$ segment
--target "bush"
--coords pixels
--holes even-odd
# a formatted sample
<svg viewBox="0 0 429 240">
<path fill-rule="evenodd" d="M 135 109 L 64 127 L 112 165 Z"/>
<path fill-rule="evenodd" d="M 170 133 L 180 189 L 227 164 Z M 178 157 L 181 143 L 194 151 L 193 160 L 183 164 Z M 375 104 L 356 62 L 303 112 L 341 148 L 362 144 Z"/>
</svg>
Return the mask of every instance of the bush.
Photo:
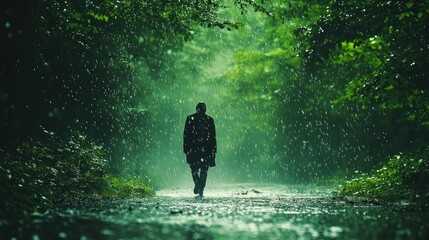
<svg viewBox="0 0 429 240">
<path fill-rule="evenodd" d="M 134 197 L 141 197 L 152 195 L 154 191 L 136 179 L 124 180 L 110 175 L 103 169 L 106 163 L 104 150 L 101 146 L 89 141 L 81 132 L 75 132 L 69 137 L 65 139 L 58 137 L 54 133 L 45 131 L 47 135 L 47 141 L 30 140 L 22 144 L 13 152 L 0 151 L 1 160 L 0 165 L 0 194 L 3 198 L 0 204 L 0 217 L 16 216 L 23 217 L 36 210 L 46 208 L 55 204 L 74 203 L 87 199 L 99 198 Z"/>
<path fill-rule="evenodd" d="M 364 174 L 346 183 L 339 191 L 340 196 L 355 199 L 363 199 L 378 202 L 391 202 L 406 201 L 408 202 L 428 205 L 429 201 L 429 152 L 426 148 L 425 150 L 406 154 L 400 154 L 392 157 L 382 168 L 375 171 L 369 175 Z"/>
<path fill-rule="evenodd" d="M 135 177 L 130 179 L 126 180 L 116 177 L 110 175 L 106 175 L 106 179 L 107 187 L 100 193 L 102 197 L 109 198 L 113 198 L 111 197 L 117 198 L 140 197 L 150 196 L 154 195 L 154 191 L 146 185 L 142 183 L 143 181 Z"/>
</svg>

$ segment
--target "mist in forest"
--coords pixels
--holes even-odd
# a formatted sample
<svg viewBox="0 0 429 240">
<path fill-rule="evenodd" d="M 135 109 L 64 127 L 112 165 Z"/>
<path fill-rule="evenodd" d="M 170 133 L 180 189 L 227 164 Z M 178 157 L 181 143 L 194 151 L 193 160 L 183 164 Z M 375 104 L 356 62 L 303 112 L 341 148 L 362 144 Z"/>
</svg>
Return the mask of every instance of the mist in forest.
<svg viewBox="0 0 429 240">
<path fill-rule="evenodd" d="M 321 238 L 362 239 L 421 238 L 426 236 L 429 200 L 429 24 L 429 1 L 271 0 L 84 0 L 43 0 L 39 1 L 4 1 L 0 10 L 0 197 L 0 238 L 20 239 L 61 238 L 99 239 L 108 238 L 222 239 L 253 238 Z M 195 129 L 186 148 L 192 168 L 192 174 L 182 147 L 185 121 L 203 101 L 216 126 L 216 166 L 208 169 L 207 185 L 204 156 L 193 150 L 209 151 L 213 149 L 211 119 L 199 114 L 187 124 Z M 368 231 L 358 231 L 368 225 L 368 219 L 372 222 Z"/>
<path fill-rule="evenodd" d="M 331 184 L 381 168 L 391 159 L 415 159 L 426 154 L 428 126 L 427 101 L 427 23 L 426 3 L 358 2 L 336 1 L 271 1 L 174 1 L 130 1 L 118 2 L 107 0 L 99 3 L 67 1 L 9 4 L 3 14 L 1 46 L 5 55 L 2 59 L 0 101 L 2 109 L 0 126 L 2 154 L 10 153 L 11 169 L 20 169 L 11 162 L 25 165 L 28 155 L 47 168 L 61 166 L 64 151 L 72 149 L 66 144 L 76 144 L 77 137 L 83 154 L 94 153 L 96 159 L 104 159 L 102 168 L 105 174 L 148 181 L 154 186 L 192 184 L 190 170 L 182 151 L 183 131 L 186 116 L 194 113 L 196 104 L 202 101 L 207 104 L 207 114 L 214 118 L 217 131 L 217 166 L 209 170 L 208 183 L 241 182 L 291 182 L 298 183 L 323 182 Z M 47 155 L 45 146 L 58 151 Z M 81 161 L 70 161 L 73 166 Z M 54 162 L 44 158 L 57 158 Z"/>
<path fill-rule="evenodd" d="M 262 20 L 266 17 L 259 14 L 251 19 L 249 15 L 247 21 L 254 20 L 250 24 L 246 22 L 245 27 L 233 32 L 219 29 L 203 29 L 190 41 L 185 44 L 182 51 L 167 53 L 172 56 L 171 61 L 158 77 L 148 89 L 144 100 L 149 112 L 148 143 L 149 147 L 142 157 L 131 161 L 143 161 L 142 169 L 159 184 L 176 185 L 188 185 L 192 184 L 190 172 L 183 149 L 183 133 L 186 116 L 195 113 L 195 108 L 198 102 L 205 102 L 207 106 L 207 114 L 214 118 L 216 126 L 218 147 L 217 166 L 209 170 L 209 184 L 221 184 L 227 182 L 265 182 L 277 179 L 279 173 L 260 163 L 261 159 L 273 159 L 274 136 L 273 129 L 268 125 L 269 119 L 263 116 L 273 116 L 275 109 L 268 109 L 255 103 L 250 105 L 237 101 L 233 94 L 238 90 L 235 83 L 225 78 L 234 59 L 234 54 L 245 49 L 255 48 L 262 31 L 262 24 L 258 24 L 256 18 Z M 137 71 L 141 78 L 151 78 L 143 71 Z M 257 120 L 250 117 L 256 112 L 261 115 Z"/>
</svg>

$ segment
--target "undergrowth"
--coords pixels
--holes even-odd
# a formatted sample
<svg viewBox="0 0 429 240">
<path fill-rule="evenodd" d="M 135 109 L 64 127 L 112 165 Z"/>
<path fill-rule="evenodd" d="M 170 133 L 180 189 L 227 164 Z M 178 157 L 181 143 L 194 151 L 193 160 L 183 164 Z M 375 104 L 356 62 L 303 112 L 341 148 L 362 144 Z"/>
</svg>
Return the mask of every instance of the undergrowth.
<svg viewBox="0 0 429 240">
<path fill-rule="evenodd" d="M 349 181 L 339 189 L 338 193 L 342 196 L 354 200 L 363 200 L 383 203 L 399 202 L 404 201 L 410 203 L 429 205 L 429 149 L 422 150 L 411 153 L 395 155 L 381 168 L 369 174 L 364 174 Z"/>
<path fill-rule="evenodd" d="M 137 178 L 127 179 L 111 175 L 105 170 L 105 153 L 102 147 L 89 140 L 79 132 L 75 132 L 67 138 L 62 138 L 51 132 L 45 131 L 47 137 L 46 141 L 31 140 L 21 144 L 15 151 L 5 151 L 0 149 L 0 194 L 1 198 L 0 205 L 0 218 L 7 219 L 13 218 L 18 219 L 24 218 L 33 212 L 42 210 L 55 205 L 76 203 L 87 200 L 106 198 L 118 198 L 141 197 L 154 195 L 154 191 Z"/>
</svg>

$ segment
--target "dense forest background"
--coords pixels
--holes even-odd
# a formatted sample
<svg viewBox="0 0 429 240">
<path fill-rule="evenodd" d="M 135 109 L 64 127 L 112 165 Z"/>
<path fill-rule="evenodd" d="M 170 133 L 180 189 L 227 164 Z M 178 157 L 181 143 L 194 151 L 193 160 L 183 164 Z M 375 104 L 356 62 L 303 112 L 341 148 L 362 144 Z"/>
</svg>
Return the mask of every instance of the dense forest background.
<svg viewBox="0 0 429 240">
<path fill-rule="evenodd" d="M 190 177 L 181 149 L 182 133 L 186 115 L 191 114 L 199 101 L 206 101 L 208 114 L 214 117 L 218 134 L 218 166 L 211 171 L 213 181 L 273 181 L 302 183 L 350 177 L 382 167 L 394 156 L 411 162 L 419 160 L 427 165 L 429 90 L 428 76 L 429 72 L 429 1 L 347 1 L 343 0 L 327 1 L 258 1 L 242 0 L 226 1 L 198 0 L 183 1 L 127 0 L 108 0 L 74 1 L 41 0 L 37 1 L 9 1 L 2 4 L 0 19 L 0 107 L 0 145 L 3 161 L 1 181 L 8 183 L 14 179 L 13 169 L 25 162 L 23 169 L 31 169 L 32 160 L 58 170 L 66 151 L 74 154 L 69 164 L 74 165 L 84 155 L 90 169 L 101 168 L 103 172 L 127 178 L 136 177 L 154 186 L 189 181 Z M 416 174 L 423 180 L 429 176 Z"/>
</svg>

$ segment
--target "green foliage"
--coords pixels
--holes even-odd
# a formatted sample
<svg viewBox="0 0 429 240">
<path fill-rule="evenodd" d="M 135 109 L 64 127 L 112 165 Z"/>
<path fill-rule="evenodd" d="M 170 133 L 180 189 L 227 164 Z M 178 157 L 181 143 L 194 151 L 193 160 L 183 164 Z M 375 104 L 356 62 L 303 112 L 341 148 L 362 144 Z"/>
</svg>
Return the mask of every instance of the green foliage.
<svg viewBox="0 0 429 240">
<path fill-rule="evenodd" d="M 107 182 L 107 186 L 99 193 L 101 197 L 110 198 L 126 198 L 135 197 L 139 198 L 149 196 L 151 196 L 155 194 L 153 190 L 145 184 L 141 183 L 144 181 L 136 177 L 127 180 L 110 175 L 106 175 L 104 180 Z"/>
<path fill-rule="evenodd" d="M 253 40 L 259 45 L 249 47 L 244 51 L 236 52 L 234 58 L 233 64 L 229 71 L 224 75 L 227 82 L 228 80 L 232 90 L 230 97 L 235 101 L 243 101 L 243 105 L 262 105 L 262 111 L 278 108 L 282 98 L 285 88 L 289 88 L 295 84 L 294 82 L 303 75 L 299 72 L 301 67 L 299 58 L 295 49 L 297 42 L 293 33 L 296 28 L 301 25 L 312 21 L 316 17 L 321 4 L 309 4 L 300 1 L 295 2 L 272 1 L 266 6 L 273 10 L 260 10 L 268 15 L 273 15 L 274 13 L 281 16 L 281 21 L 277 18 L 271 19 L 263 18 L 259 20 L 259 24 L 263 31 L 257 35 L 259 38 Z M 236 1 L 241 7 L 256 4 L 258 1 L 249 1 Z M 261 112 L 254 112 L 255 115 L 261 115 Z"/>
<path fill-rule="evenodd" d="M 26 215 L 36 210 L 46 208 L 56 204 L 73 203 L 81 201 L 103 197 L 140 197 L 153 195 L 153 191 L 148 187 L 135 179 L 127 181 L 107 174 L 105 170 L 106 160 L 104 151 L 102 147 L 87 139 L 85 135 L 75 131 L 70 137 L 64 139 L 51 132 L 45 131 L 47 138 L 44 142 L 32 140 L 20 145 L 15 153 L 1 152 L 2 161 L 0 165 L 1 174 L 0 178 L 1 186 L 0 190 L 2 198 L 1 207 L 2 211 L 0 217 L 6 217 Z"/>
<path fill-rule="evenodd" d="M 339 189 L 340 196 L 356 200 L 366 200 L 380 202 L 396 202 L 403 201 L 416 203 L 429 204 L 429 151 L 427 150 L 422 152 L 405 154 L 401 154 L 394 156 L 381 168 L 368 175 L 364 174 L 349 181 Z"/>
<path fill-rule="evenodd" d="M 224 1 L 200 0 L 191 0 L 187 1 L 175 0 L 162 1 L 156 0 L 94 0 L 82 1 L 43 0 L 35 2 L 25 2 L 17 4 L 5 3 L 4 19 L 9 19 L 8 13 L 16 14 L 8 24 L 14 27 L 8 29 L 15 31 L 9 45 L 0 43 L 1 51 L 7 65 L 1 64 L 0 73 L 0 93 L 1 115 L 0 130 L 5 139 L 1 142 L 16 143 L 16 139 L 25 139 L 30 136 L 38 137 L 37 128 L 41 125 L 60 133 L 68 132 L 72 129 L 76 129 L 105 144 L 108 155 L 110 168 L 118 172 L 130 165 L 130 160 L 141 159 L 137 155 L 147 150 L 149 140 L 147 128 L 150 124 L 146 114 L 141 114 L 151 107 L 142 103 L 150 93 L 151 87 L 158 89 L 163 81 L 160 74 L 171 66 L 172 54 L 181 50 L 185 41 L 189 41 L 203 28 L 234 30 L 242 25 L 232 16 L 224 16 L 225 9 L 234 7 L 234 2 L 226 7 Z M 1 42 L 10 38 L 1 32 Z M 250 7 L 258 7 L 253 1 Z M 167 80 L 170 85 L 174 80 Z"/>
<path fill-rule="evenodd" d="M 281 169 L 283 175 L 300 180 L 317 179 L 323 174 L 343 170 L 373 168 L 396 151 L 411 152 L 415 145 L 427 146 L 429 133 L 428 34 L 429 13 L 428 1 L 323 0 L 287 1 L 242 0 L 226 1 L 196 0 L 185 1 L 177 0 L 100 0 L 78 1 L 42 0 L 17 4 L 5 3 L 7 14 L 21 13 L 26 18 L 12 17 L 0 39 L 0 49 L 6 60 L 0 64 L 0 105 L 2 109 L 0 126 L 2 145 L 32 136 L 37 136 L 37 126 L 42 125 L 61 133 L 76 129 L 105 144 L 109 170 L 141 171 L 147 163 L 146 152 L 162 150 L 159 138 L 172 139 L 170 133 L 177 130 L 172 121 L 174 114 L 168 112 L 192 101 L 190 91 L 176 99 L 168 94 L 180 85 L 193 86 L 195 79 L 203 79 L 200 91 L 217 103 L 219 111 L 227 112 L 223 120 L 234 122 L 226 149 L 265 164 Z M 24 153 L 70 175 L 76 169 L 83 173 L 87 168 L 105 169 L 94 164 L 96 150 L 87 151 L 87 159 L 76 165 L 71 164 L 79 155 L 69 150 L 58 151 L 41 143 L 34 142 L 20 147 L 20 157 L 11 156 L 24 166 L 28 160 L 21 157 Z M 206 38 L 196 39 L 196 33 L 210 30 L 203 28 L 250 30 L 251 34 L 224 35 L 211 31 Z M 96 174 L 74 176 L 73 183 L 98 182 L 106 172 L 100 171 Z M 244 29 L 239 22 L 250 9 L 276 18 L 255 17 Z M 257 140 L 274 138 L 277 144 L 263 143 L 264 153 L 256 153 Z M 232 66 L 222 57 L 236 51 Z M 55 159 L 47 156 L 57 156 L 65 166 L 55 166 Z M 57 189 L 73 188 L 62 181 Z M 207 62 L 214 63 L 210 70 L 201 65 Z M 233 120 L 238 110 L 247 112 Z M 73 149 L 72 142 L 63 142 L 68 148 Z M 195 40 L 183 50 L 184 42 Z M 154 103 L 146 100 L 151 96 L 158 100 Z M 223 85 L 216 94 L 211 90 Z M 220 106 L 219 98 L 229 106 Z M 241 152 L 234 150 L 238 144 Z"/>
<path fill-rule="evenodd" d="M 284 22 L 272 20 L 263 22 L 266 35 L 257 40 L 260 44 L 257 49 L 249 49 L 236 53 L 232 69 L 225 75 L 232 89 L 234 102 L 253 107 L 249 114 L 255 124 L 267 130 L 274 125 L 277 145 L 273 159 L 278 159 L 278 165 L 289 179 L 303 181 L 322 178 L 327 174 L 354 169 L 367 170 L 384 162 L 393 153 L 400 151 L 409 152 L 419 146 L 427 146 L 429 93 L 427 84 L 428 68 L 427 35 L 424 30 L 428 27 L 427 1 L 409 1 L 401 2 L 369 1 L 299 1 L 291 2 L 271 1 L 269 7 L 282 15 Z M 275 109 L 276 115 L 269 115 L 270 109 Z"/>
<path fill-rule="evenodd" d="M 328 88 L 328 84 L 321 81 L 323 74 L 306 71 L 302 63 L 302 59 L 297 50 L 298 42 L 294 34 L 295 30 L 301 26 L 309 24 L 317 20 L 325 2 L 310 3 L 303 1 L 286 3 L 279 1 L 273 1 L 272 5 L 276 12 L 281 13 L 284 18 L 284 22 L 270 19 L 261 21 L 264 31 L 256 40 L 259 44 L 255 49 L 249 48 L 236 54 L 232 66 L 225 76 L 232 92 L 229 97 L 238 105 L 248 106 L 251 111 L 245 115 L 252 121 L 252 128 L 262 129 L 270 139 L 275 138 L 275 143 L 269 146 L 268 156 L 274 164 L 274 169 L 282 178 L 290 181 L 303 182 L 319 179 L 330 172 L 335 172 L 350 165 L 339 160 L 345 155 L 343 148 L 350 148 L 346 141 L 337 141 L 343 129 L 336 116 L 331 113 L 332 99 L 337 96 L 335 92 Z M 248 121 L 243 121 L 243 129 L 248 125 Z"/>
<path fill-rule="evenodd" d="M 351 145 L 345 146 L 349 155 L 342 155 L 340 161 L 354 164 L 348 165 L 353 169 L 367 169 L 384 162 L 394 153 L 399 151 L 412 152 L 416 147 L 428 145 L 427 135 L 429 131 L 426 124 L 429 116 L 427 109 L 429 101 L 427 78 L 429 74 L 427 66 L 429 62 L 427 49 L 428 35 L 424 33 L 428 25 L 429 14 L 423 13 L 428 7 L 428 1 L 404 1 L 400 2 L 367 0 L 369 1 L 330 1 L 320 13 L 320 17 L 312 23 L 304 25 L 295 31 L 299 41 L 298 50 L 305 71 L 318 78 L 321 84 L 312 85 L 317 89 L 325 89 L 325 95 L 317 94 L 320 103 L 329 107 L 325 108 L 328 114 L 337 118 L 336 128 L 343 128 L 345 134 L 339 137 Z M 353 152 L 356 147 L 364 151 Z M 351 132 L 355 134 L 343 136 Z"/>
<path fill-rule="evenodd" d="M 429 59 L 426 57 L 429 53 L 426 45 L 429 39 L 425 31 L 428 26 L 429 15 L 425 10 L 429 8 L 428 1 L 404 1 L 400 2 L 382 1 L 375 3 L 371 1 L 337 1 L 331 2 L 319 20 L 298 34 L 301 40 L 300 50 L 306 64 L 311 69 L 329 66 L 331 64 L 342 69 L 342 73 L 346 76 L 343 83 L 337 87 L 341 96 L 333 102 L 341 104 L 357 104 L 363 109 L 372 109 L 379 112 L 383 112 L 393 119 L 404 124 L 404 131 L 428 131 L 425 125 L 429 118 L 426 110 L 426 106 L 429 100 L 427 78 L 429 74 L 427 67 Z"/>
<path fill-rule="evenodd" d="M 234 0 L 234 4 L 240 8 L 241 14 L 247 13 L 248 9 L 252 9 L 256 12 L 260 12 L 263 13 L 268 16 L 274 16 L 277 18 L 284 20 L 283 16 L 279 14 L 274 10 L 268 8 L 271 7 L 272 9 L 273 5 L 277 5 L 276 2 L 269 4 L 265 4 L 267 3 L 263 0 L 259 1 L 251 0 Z"/>
</svg>

